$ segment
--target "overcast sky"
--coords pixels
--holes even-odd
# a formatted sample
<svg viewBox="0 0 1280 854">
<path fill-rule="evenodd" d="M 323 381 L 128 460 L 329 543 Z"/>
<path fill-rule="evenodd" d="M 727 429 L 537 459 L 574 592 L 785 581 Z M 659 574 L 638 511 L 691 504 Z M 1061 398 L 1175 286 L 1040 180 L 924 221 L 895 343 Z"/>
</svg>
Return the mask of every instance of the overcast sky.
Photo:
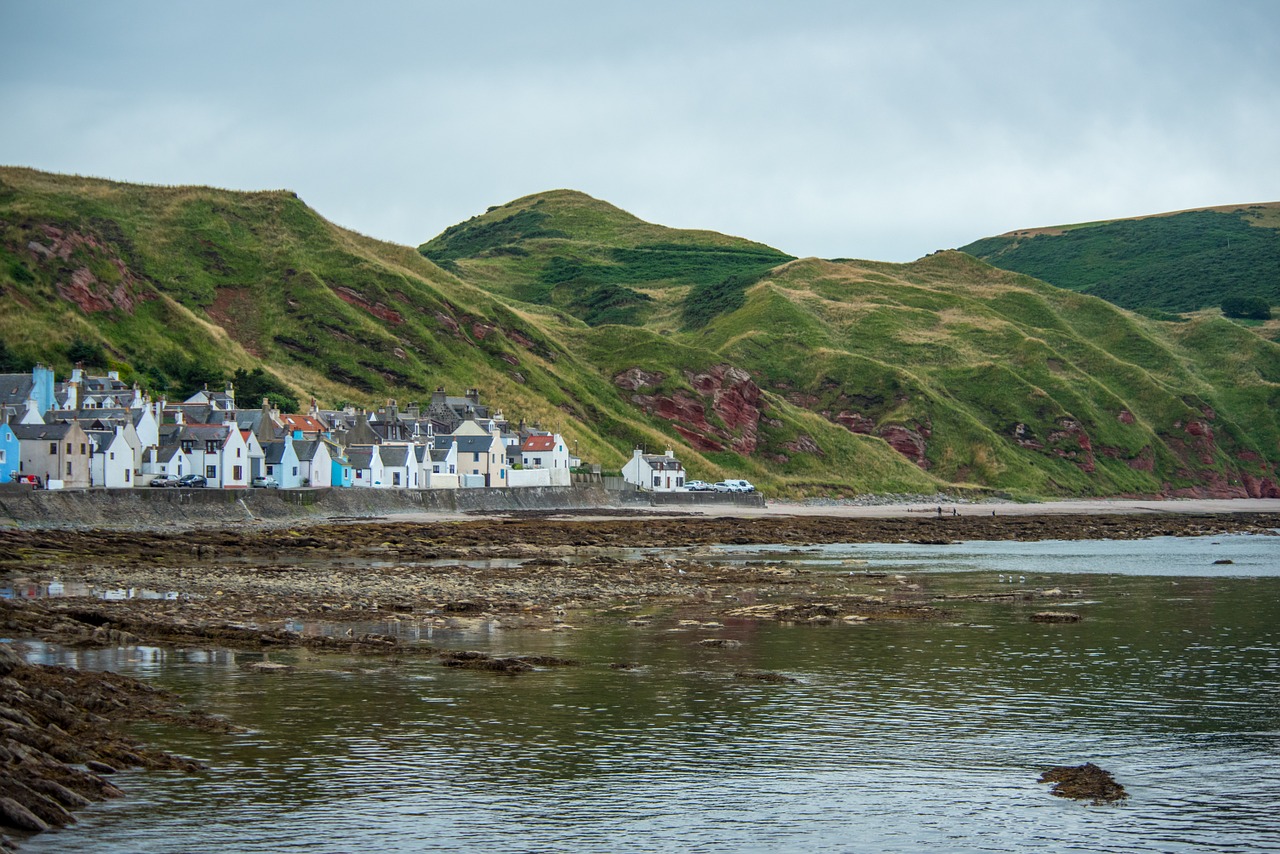
<svg viewBox="0 0 1280 854">
<path fill-rule="evenodd" d="M 204 184 L 235 189 L 291 188 L 328 219 L 375 237 L 415 245 L 494 204 L 555 187 L 583 190 L 655 223 L 736 233 L 796 254 L 901 261 L 1012 229 L 1233 203 L 1280 200 L 1280 2 L 843 2 L 345 2 L 67 2 L 0 0 L 0 163 L 146 183 Z"/>
</svg>

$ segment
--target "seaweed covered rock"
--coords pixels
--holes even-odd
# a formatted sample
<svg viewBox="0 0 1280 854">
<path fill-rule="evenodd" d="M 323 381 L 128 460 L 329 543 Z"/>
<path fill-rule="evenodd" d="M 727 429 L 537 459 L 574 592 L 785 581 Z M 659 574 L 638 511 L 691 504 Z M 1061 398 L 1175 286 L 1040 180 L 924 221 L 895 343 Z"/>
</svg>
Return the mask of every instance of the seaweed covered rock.
<svg viewBox="0 0 1280 854">
<path fill-rule="evenodd" d="M 111 724 L 145 719 L 184 724 L 216 732 L 235 729 L 222 720 L 182 710 L 176 698 L 143 682 L 113 673 L 83 671 L 68 667 L 28 664 L 9 643 L 0 644 L 0 828 L 35 833 L 75 822 L 72 812 L 93 802 L 120 796 L 123 792 L 103 778 L 119 769 L 134 767 L 196 771 L 202 767 L 198 763 L 148 747 L 116 730 Z"/>
<path fill-rule="evenodd" d="M 1128 795 L 1123 786 L 1116 782 L 1111 773 L 1090 762 L 1079 766 L 1056 766 L 1045 771 L 1038 782 L 1047 783 L 1055 783 L 1050 793 L 1059 797 L 1091 801 L 1095 806 L 1126 799 Z"/>
</svg>

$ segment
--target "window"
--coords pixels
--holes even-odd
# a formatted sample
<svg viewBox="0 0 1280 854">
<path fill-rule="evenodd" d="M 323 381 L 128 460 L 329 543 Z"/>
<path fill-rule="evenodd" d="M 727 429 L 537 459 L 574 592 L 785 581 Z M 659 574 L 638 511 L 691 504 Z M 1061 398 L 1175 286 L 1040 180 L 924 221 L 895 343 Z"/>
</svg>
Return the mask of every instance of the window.
<svg viewBox="0 0 1280 854">
<path fill-rule="evenodd" d="M 86 450 L 86 444 L 84 443 L 80 443 L 80 453 L 81 455 L 85 455 L 87 451 Z"/>
<path fill-rule="evenodd" d="M 274 465 L 266 465 L 265 468 L 265 473 L 269 476 L 274 474 Z"/>
<path fill-rule="evenodd" d="M 66 464 L 66 474 L 69 479 L 72 475 L 73 471 L 72 470 L 72 464 L 69 460 Z"/>
<path fill-rule="evenodd" d="M 401 486 L 401 473 L 397 471 L 393 473 L 393 486 Z"/>
<path fill-rule="evenodd" d="M 115 457 L 115 456 L 114 452 L 109 452 L 109 459 L 113 461 L 114 461 Z"/>
<path fill-rule="evenodd" d="M 293 476 L 298 476 L 299 472 L 298 466 L 294 466 L 293 468 L 292 466 L 292 472 Z"/>
<path fill-rule="evenodd" d="M 474 452 L 473 455 L 473 462 L 479 462 L 480 460 L 480 452 Z"/>
<path fill-rule="evenodd" d="M 66 445 L 66 454 L 69 455 L 73 453 L 73 445 L 69 441 Z"/>
<path fill-rule="evenodd" d="M 57 456 L 57 442 L 50 442 L 49 454 L 52 456 Z"/>
<path fill-rule="evenodd" d="M 242 472 L 242 467 L 238 465 L 233 467 L 233 480 L 239 481 L 243 479 Z"/>
<path fill-rule="evenodd" d="M 125 480 L 128 484 L 131 480 L 131 472 L 128 468 L 125 471 Z"/>
<path fill-rule="evenodd" d="M 215 465 L 206 465 L 206 477 L 214 480 L 217 476 L 217 469 Z"/>
<path fill-rule="evenodd" d="M 660 475 L 653 475 L 653 486 L 658 488 L 661 484 L 661 479 Z"/>
<path fill-rule="evenodd" d="M 219 449 L 219 444 L 217 440 L 206 440 L 205 447 L 205 453 L 217 453 Z"/>
<path fill-rule="evenodd" d="M 4 449 L 0 449 L 0 464 L 5 463 L 6 459 L 6 453 Z"/>
</svg>

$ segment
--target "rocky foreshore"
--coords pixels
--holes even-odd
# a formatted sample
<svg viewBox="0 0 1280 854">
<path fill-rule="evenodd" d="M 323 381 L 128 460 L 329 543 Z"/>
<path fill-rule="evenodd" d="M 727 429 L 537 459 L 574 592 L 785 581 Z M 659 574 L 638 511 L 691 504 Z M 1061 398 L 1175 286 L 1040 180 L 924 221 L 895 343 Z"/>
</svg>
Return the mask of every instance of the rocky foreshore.
<svg viewBox="0 0 1280 854">
<path fill-rule="evenodd" d="M 122 734 L 117 725 L 132 721 L 160 721 L 225 732 L 233 728 L 226 721 L 183 709 L 178 698 L 137 680 L 115 674 L 83 671 L 72 668 L 28 664 L 10 644 L 0 644 L 0 827 L 22 834 L 38 833 L 75 822 L 72 812 L 94 802 L 123 795 L 109 780 L 119 769 L 136 768 L 199 771 L 199 763 L 152 748 Z M 0 851 L 11 851 L 16 845 L 7 837 L 0 837 Z"/>
<path fill-rule="evenodd" d="M 348 522 L 268 529 L 204 529 L 168 532 L 17 530 L 0 531 L 0 574 L 14 598 L 0 601 L 0 634 L 17 642 L 30 638 L 73 648 L 148 643 L 390 656 L 431 655 L 447 666 L 515 673 L 565 664 L 411 646 L 360 624 L 411 622 L 420 626 L 453 626 L 482 621 L 530 631 L 572 631 L 575 625 L 609 621 L 712 633 L 726 621 L 765 620 L 812 624 L 944 619 L 958 602 L 977 598 L 1038 611 L 1037 602 L 1064 596 L 1061 590 L 1035 587 L 950 593 L 931 589 L 928 579 L 869 572 L 854 561 L 843 571 L 813 570 L 791 560 L 813 544 L 844 542 L 950 543 L 962 540 L 1115 539 L 1250 532 L 1272 534 L 1280 525 L 1277 514 L 1204 515 L 837 518 L 810 516 L 758 518 L 626 518 L 571 521 L 535 516 L 439 523 Z M 71 812 L 89 801 L 119 794 L 107 778 L 112 769 L 128 766 L 194 769 L 192 762 L 141 746 L 112 727 L 129 720 L 167 720 L 216 729 L 231 724 L 179 709 L 176 699 L 125 677 L 26 664 L 10 643 L 0 650 L 0 825 L 25 833 L 71 821 Z M 351 625 L 347 632 L 301 632 L 297 626 Z M 755 548 L 783 544 L 791 555 Z"/>
</svg>

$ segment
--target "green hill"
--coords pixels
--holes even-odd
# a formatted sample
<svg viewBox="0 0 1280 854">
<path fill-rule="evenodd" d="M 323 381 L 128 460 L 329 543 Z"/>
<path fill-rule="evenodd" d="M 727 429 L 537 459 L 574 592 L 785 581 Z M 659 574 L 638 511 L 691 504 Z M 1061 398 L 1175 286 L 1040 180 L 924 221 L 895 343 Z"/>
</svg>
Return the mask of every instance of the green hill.
<svg viewBox="0 0 1280 854">
<path fill-rule="evenodd" d="M 708 231 L 679 230 L 646 223 L 618 208 L 575 191 L 563 190 L 521 198 L 454 226 L 419 248 L 423 255 L 472 282 L 521 301 L 557 307 L 591 325 L 613 324 L 642 325 L 645 321 L 698 326 L 715 314 L 741 304 L 743 289 L 760 274 L 793 257 L 761 244 Z M 688 306 L 673 316 L 670 303 L 675 299 Z"/>
<path fill-rule="evenodd" d="M 1056 286 L 1092 294 L 1129 309 L 1157 309 L 1168 312 L 1189 312 L 1218 306 L 1228 297 L 1257 297 L 1280 307 L 1280 202 L 1195 210 L 1138 218 L 1018 231 L 979 240 L 960 249 L 1000 268 L 1032 275 Z"/>
<path fill-rule="evenodd" d="M 617 469 L 635 446 L 674 447 L 696 478 L 748 477 L 776 494 L 805 495 L 971 488 L 1031 495 L 1274 495 L 1280 448 L 1280 347 L 1246 327 L 1209 315 L 1165 324 L 950 251 L 906 265 L 800 259 L 740 238 L 654 226 L 584 194 L 561 191 L 520 199 L 454 227 L 415 250 L 369 239 L 332 225 L 287 192 L 235 193 L 205 188 L 146 187 L 0 168 L 0 336 L 9 359 L 50 361 L 62 370 L 87 353 L 158 391 L 181 394 L 200 381 L 260 368 L 302 400 L 314 395 L 326 404 L 421 400 L 436 386 L 476 387 L 504 412 L 560 430 L 589 459 Z"/>
</svg>

